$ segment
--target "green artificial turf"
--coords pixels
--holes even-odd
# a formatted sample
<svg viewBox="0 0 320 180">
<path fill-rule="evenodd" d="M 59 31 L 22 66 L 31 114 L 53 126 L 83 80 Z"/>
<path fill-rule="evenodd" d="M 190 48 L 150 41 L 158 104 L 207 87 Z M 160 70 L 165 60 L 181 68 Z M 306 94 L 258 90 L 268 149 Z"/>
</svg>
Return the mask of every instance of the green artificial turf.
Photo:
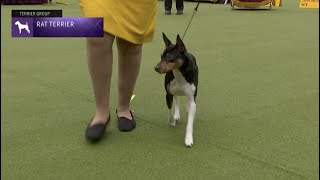
<svg viewBox="0 0 320 180">
<path fill-rule="evenodd" d="M 86 64 L 85 39 L 51 38 L 11 38 L 11 9 L 62 9 L 65 17 L 81 17 L 78 1 L 72 0 L 68 6 L 61 5 L 51 6 L 1 6 L 1 126 L 1 177 L 6 180 L 27 179 L 151 179 L 193 179 L 236 180 L 319 179 L 318 147 L 319 131 L 319 76 L 319 9 L 299 9 L 299 0 L 284 0 L 283 7 L 271 10 L 231 10 L 231 6 L 206 3 L 201 4 L 185 38 L 185 43 L 189 51 L 195 55 L 200 69 L 196 119 L 194 129 L 194 148 L 184 148 L 184 139 L 186 123 L 186 112 L 185 99 L 181 105 L 182 119 L 175 129 L 167 125 L 167 113 L 163 83 L 165 77 L 154 72 L 153 66 L 160 60 L 160 55 L 164 47 L 161 32 L 165 32 L 174 42 L 178 33 L 182 35 L 191 17 L 196 3 L 186 2 L 184 16 L 164 15 L 163 1 L 159 2 L 158 21 L 154 41 L 144 46 L 142 67 L 135 91 L 136 96 L 132 103 L 138 126 L 133 132 L 127 133 L 118 132 L 115 111 L 117 103 L 117 57 L 115 52 L 111 102 L 112 121 L 106 137 L 101 143 L 94 145 L 87 144 L 84 137 L 84 131 L 94 112 L 94 103 L 90 80 Z"/>
</svg>

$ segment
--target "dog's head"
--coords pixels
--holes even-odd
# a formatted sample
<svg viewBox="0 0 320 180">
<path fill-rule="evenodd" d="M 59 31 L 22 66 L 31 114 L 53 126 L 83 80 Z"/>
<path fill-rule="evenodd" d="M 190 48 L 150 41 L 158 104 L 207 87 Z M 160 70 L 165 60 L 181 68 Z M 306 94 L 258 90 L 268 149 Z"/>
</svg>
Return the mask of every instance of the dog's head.
<svg viewBox="0 0 320 180">
<path fill-rule="evenodd" d="M 16 25 L 20 24 L 20 22 L 18 21 L 16 21 L 15 24 Z"/>
<path fill-rule="evenodd" d="M 187 52 L 184 44 L 179 35 L 177 35 L 176 44 L 172 44 L 170 40 L 168 39 L 164 33 L 163 34 L 163 38 L 165 45 L 165 49 L 161 55 L 161 61 L 154 67 L 156 72 L 163 74 L 168 72 L 174 69 L 178 69 L 183 65 L 184 61 L 184 53 L 186 53 Z"/>
</svg>

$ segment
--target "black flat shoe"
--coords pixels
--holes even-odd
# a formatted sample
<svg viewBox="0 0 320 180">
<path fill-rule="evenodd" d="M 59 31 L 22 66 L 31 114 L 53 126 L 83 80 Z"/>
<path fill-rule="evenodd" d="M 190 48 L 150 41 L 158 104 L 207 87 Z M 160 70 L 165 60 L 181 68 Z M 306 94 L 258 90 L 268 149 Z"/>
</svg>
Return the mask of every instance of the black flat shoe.
<svg viewBox="0 0 320 180">
<path fill-rule="evenodd" d="M 178 10 L 177 13 L 177 15 L 182 15 L 183 14 L 183 10 Z"/>
<path fill-rule="evenodd" d="M 131 111 L 130 110 L 131 117 L 132 115 L 132 120 L 129 119 L 125 117 L 119 117 L 117 113 L 118 119 L 118 129 L 123 132 L 128 132 L 133 130 L 134 128 L 135 130 L 136 124 L 136 123 L 133 115 Z"/>
<path fill-rule="evenodd" d="M 92 142 L 96 142 L 102 138 L 105 133 L 106 128 L 110 121 L 110 114 L 107 121 L 105 124 L 100 123 L 96 124 L 95 124 L 91 126 L 91 121 L 89 124 L 86 130 L 86 134 L 85 135 L 87 140 L 91 141 Z"/>
</svg>

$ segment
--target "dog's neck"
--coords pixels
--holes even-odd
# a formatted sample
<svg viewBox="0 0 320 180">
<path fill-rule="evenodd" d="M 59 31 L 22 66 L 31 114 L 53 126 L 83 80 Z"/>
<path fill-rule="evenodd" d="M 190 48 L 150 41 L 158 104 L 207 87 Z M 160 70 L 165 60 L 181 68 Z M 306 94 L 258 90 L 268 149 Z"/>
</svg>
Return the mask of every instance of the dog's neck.
<svg viewBox="0 0 320 180">
<path fill-rule="evenodd" d="M 192 55 L 186 52 L 183 55 L 183 59 L 184 61 L 182 66 L 178 69 L 172 70 L 173 73 L 175 78 L 178 80 L 185 80 L 190 83 L 193 82 L 194 76 L 194 71 L 196 68 L 194 67 L 194 63 L 192 59 Z"/>
<path fill-rule="evenodd" d="M 175 79 L 180 80 L 184 80 L 185 79 L 180 70 L 178 69 L 173 69 L 172 71 L 175 78 Z"/>
<path fill-rule="evenodd" d="M 188 55 L 190 53 L 185 52 L 183 55 L 183 64 L 179 69 L 182 74 L 187 73 L 187 71 L 189 71 L 192 65 L 193 64 L 189 61 L 191 61 Z"/>
<path fill-rule="evenodd" d="M 189 65 L 190 65 L 189 59 L 184 53 L 183 61 L 183 65 L 178 69 L 173 69 L 172 71 L 176 79 L 182 79 L 180 80 L 184 79 L 183 73 L 184 75 L 187 71 Z"/>
</svg>

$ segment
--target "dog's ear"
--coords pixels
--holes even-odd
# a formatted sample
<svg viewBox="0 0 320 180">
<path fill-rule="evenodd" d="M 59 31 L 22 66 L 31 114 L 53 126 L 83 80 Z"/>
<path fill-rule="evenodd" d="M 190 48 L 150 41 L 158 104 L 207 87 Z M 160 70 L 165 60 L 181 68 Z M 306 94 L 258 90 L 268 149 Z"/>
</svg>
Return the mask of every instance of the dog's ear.
<svg viewBox="0 0 320 180">
<path fill-rule="evenodd" d="M 171 42 L 164 33 L 162 33 L 164 42 L 166 46 L 167 47 L 171 45 L 172 43 Z"/>
<path fill-rule="evenodd" d="M 176 45 L 178 48 L 180 52 L 185 52 L 186 50 L 185 46 L 179 35 L 177 35 Z"/>
</svg>

